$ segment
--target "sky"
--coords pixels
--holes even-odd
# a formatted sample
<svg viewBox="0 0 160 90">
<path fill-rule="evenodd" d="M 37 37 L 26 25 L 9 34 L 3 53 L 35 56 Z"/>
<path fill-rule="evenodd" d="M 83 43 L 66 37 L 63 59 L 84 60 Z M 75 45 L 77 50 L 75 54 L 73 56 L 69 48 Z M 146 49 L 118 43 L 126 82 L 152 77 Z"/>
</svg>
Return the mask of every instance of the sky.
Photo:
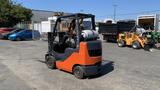
<svg viewBox="0 0 160 90">
<path fill-rule="evenodd" d="M 73 13 L 83 12 L 84 13 L 90 13 L 96 15 L 96 20 L 103 20 L 108 18 L 113 19 L 114 15 L 114 5 L 116 5 L 116 19 L 136 19 L 138 15 L 151 14 L 160 13 L 160 0 L 13 0 L 15 1 L 18 3 L 19 3 L 26 7 L 31 9 L 42 10 L 57 11 Z"/>
</svg>

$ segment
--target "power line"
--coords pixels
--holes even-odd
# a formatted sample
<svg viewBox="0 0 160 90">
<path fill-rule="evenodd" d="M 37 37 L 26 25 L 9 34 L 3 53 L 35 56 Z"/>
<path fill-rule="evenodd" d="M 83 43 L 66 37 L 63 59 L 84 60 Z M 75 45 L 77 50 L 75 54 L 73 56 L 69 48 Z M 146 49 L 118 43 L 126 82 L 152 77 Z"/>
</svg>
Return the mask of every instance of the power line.
<svg viewBox="0 0 160 90">
<path fill-rule="evenodd" d="M 144 11 L 131 13 L 118 14 L 115 15 L 117 16 L 128 16 L 133 15 L 144 14 L 153 13 L 160 12 L 160 10 L 154 10 L 150 11 Z M 101 16 L 99 17 L 108 16 L 113 16 L 113 14 L 110 14 Z"/>
<path fill-rule="evenodd" d="M 133 15 L 142 14 L 149 13 L 160 12 L 160 10 L 155 10 L 153 11 L 146 11 L 134 13 L 130 13 L 122 14 L 118 14 L 119 16 L 124 15 Z"/>
</svg>

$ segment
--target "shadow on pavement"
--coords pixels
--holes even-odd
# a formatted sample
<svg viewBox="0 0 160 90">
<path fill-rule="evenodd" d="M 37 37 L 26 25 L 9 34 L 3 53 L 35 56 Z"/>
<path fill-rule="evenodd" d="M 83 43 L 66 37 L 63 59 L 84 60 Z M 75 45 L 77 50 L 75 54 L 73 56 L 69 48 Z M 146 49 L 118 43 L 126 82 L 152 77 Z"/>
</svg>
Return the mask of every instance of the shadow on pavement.
<svg viewBox="0 0 160 90">
<path fill-rule="evenodd" d="M 102 63 L 101 68 L 101 72 L 99 74 L 92 76 L 86 78 L 91 79 L 92 79 L 101 77 L 113 71 L 114 69 L 114 62 L 113 61 L 103 60 Z"/>
<path fill-rule="evenodd" d="M 45 64 L 46 62 L 41 60 L 37 60 L 37 61 Z"/>
<path fill-rule="evenodd" d="M 98 78 L 103 76 L 113 71 L 114 69 L 114 62 L 113 61 L 103 60 L 102 63 L 101 68 L 100 66 L 101 70 L 100 73 L 96 75 L 87 77 L 85 78 L 91 79 Z M 38 62 L 45 63 L 45 61 L 39 60 L 37 60 Z M 66 72 L 65 70 L 64 72 Z M 63 70 L 62 69 L 62 71 L 63 71 Z"/>
</svg>

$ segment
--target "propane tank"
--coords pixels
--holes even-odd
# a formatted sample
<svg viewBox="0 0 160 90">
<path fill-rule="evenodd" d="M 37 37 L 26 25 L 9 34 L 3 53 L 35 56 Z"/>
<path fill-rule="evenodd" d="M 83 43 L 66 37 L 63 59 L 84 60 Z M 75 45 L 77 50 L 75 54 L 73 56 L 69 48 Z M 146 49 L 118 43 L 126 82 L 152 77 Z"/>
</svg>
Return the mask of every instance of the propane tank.
<svg viewBox="0 0 160 90">
<path fill-rule="evenodd" d="M 82 35 L 85 40 L 90 40 L 99 38 L 98 37 L 98 32 L 94 30 L 83 30 L 81 35 Z"/>
</svg>

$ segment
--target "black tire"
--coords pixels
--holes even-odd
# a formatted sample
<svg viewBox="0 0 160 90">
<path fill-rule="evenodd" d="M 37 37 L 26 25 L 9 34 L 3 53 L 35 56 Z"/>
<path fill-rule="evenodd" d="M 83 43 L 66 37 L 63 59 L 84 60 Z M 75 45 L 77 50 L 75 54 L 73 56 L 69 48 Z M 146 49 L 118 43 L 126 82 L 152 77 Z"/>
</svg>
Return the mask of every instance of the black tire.
<svg viewBox="0 0 160 90">
<path fill-rule="evenodd" d="M 45 57 L 45 62 L 48 68 L 51 69 L 55 69 L 56 67 L 55 58 L 53 56 L 47 55 Z"/>
<path fill-rule="evenodd" d="M 18 37 L 17 36 L 16 41 L 21 41 L 21 39 L 22 38 Z"/>
<path fill-rule="evenodd" d="M 119 40 L 121 41 L 117 41 L 119 42 L 117 43 L 119 47 L 125 47 L 125 41 L 123 40 Z"/>
<path fill-rule="evenodd" d="M 145 45 L 144 48 L 145 51 L 150 51 L 150 46 L 149 45 Z"/>
<path fill-rule="evenodd" d="M 145 45 L 144 48 L 145 52 L 146 51 L 152 52 L 153 50 L 153 46 L 151 45 Z"/>
<path fill-rule="evenodd" d="M 106 40 L 106 36 L 104 34 L 103 36 L 103 40 Z"/>
<path fill-rule="evenodd" d="M 80 66 L 75 66 L 73 70 L 73 73 L 75 77 L 79 79 L 83 79 L 84 77 L 84 71 L 82 67 Z"/>
<path fill-rule="evenodd" d="M 104 39 L 107 41 L 105 42 L 109 42 L 109 39 L 108 38 Z"/>
<path fill-rule="evenodd" d="M 140 43 L 138 41 L 134 41 L 132 44 L 132 48 L 135 49 L 140 49 L 141 47 Z"/>
<path fill-rule="evenodd" d="M 103 35 L 103 40 L 107 42 L 109 42 L 109 38 L 105 35 Z"/>
</svg>

